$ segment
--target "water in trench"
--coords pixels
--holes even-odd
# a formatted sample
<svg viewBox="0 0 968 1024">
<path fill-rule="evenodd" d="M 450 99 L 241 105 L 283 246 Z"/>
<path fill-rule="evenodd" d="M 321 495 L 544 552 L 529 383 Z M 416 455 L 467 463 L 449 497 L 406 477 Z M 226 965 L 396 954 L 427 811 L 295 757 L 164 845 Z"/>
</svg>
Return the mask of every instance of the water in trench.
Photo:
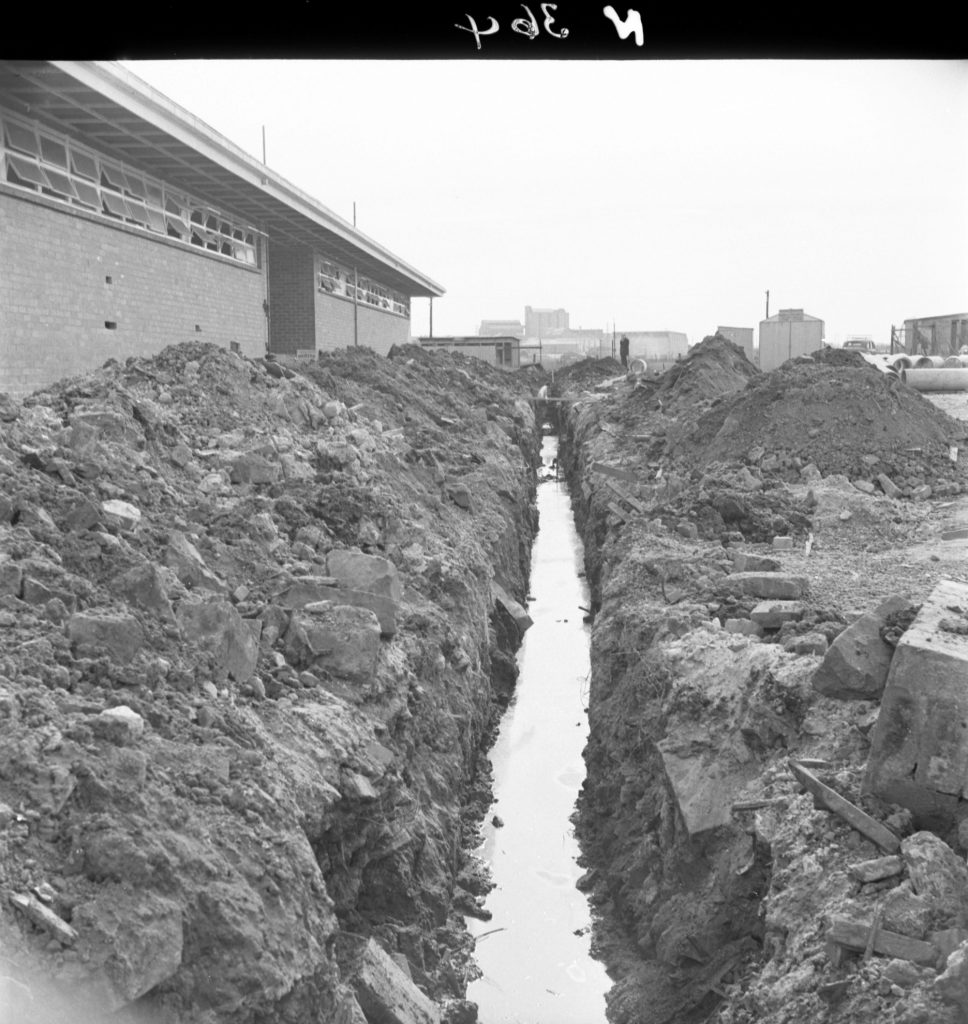
<svg viewBox="0 0 968 1024">
<path fill-rule="evenodd" d="M 476 960 L 484 975 L 469 987 L 468 998 L 479 1004 L 479 1024 L 605 1024 L 605 993 L 611 985 L 602 965 L 590 956 L 590 910 L 585 896 L 574 887 L 582 872 L 576 863 L 579 851 L 570 820 L 584 775 L 582 751 L 586 741 L 590 627 L 584 624 L 582 606 L 589 607 L 589 596 L 582 572 L 583 550 L 574 522 L 566 483 L 551 481 L 538 488 L 539 529 L 533 550 L 529 612 L 533 620 L 518 654 L 519 675 L 515 695 L 501 723 L 492 754 L 495 800 L 484 828 L 484 841 L 478 853 L 490 866 L 495 886 L 484 904 L 494 915 L 489 922 L 468 919 L 468 928 L 477 939 Z M 542 461 L 548 468 L 557 454 L 557 437 L 544 438 Z M 501 828 L 491 824 L 495 814 L 504 822 Z"/>
</svg>

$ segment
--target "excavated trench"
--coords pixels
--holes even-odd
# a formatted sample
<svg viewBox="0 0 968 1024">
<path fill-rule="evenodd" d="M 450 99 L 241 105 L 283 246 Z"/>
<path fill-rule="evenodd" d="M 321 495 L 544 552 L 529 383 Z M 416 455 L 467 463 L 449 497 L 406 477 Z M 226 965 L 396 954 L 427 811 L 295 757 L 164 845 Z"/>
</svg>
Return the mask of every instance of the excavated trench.
<svg viewBox="0 0 968 1024">
<path fill-rule="evenodd" d="M 577 865 L 580 854 L 571 819 L 583 775 L 582 750 L 586 740 L 589 666 L 589 629 L 584 621 L 590 597 L 584 579 L 582 546 L 575 530 L 568 487 L 551 468 L 557 457 L 557 437 L 546 436 L 542 451 L 544 481 L 538 492 L 539 529 L 533 550 L 529 610 L 533 620 L 518 655 L 519 678 L 513 699 L 502 720 L 497 740 L 491 751 L 494 797 L 479 854 L 489 867 L 494 886 L 484 905 L 489 920 L 469 920 L 482 977 L 468 988 L 468 997 L 478 1004 L 481 1024 L 604 1024 L 607 977 L 602 964 L 590 956 L 591 917 L 586 896 L 575 886 L 583 870 Z"/>
</svg>

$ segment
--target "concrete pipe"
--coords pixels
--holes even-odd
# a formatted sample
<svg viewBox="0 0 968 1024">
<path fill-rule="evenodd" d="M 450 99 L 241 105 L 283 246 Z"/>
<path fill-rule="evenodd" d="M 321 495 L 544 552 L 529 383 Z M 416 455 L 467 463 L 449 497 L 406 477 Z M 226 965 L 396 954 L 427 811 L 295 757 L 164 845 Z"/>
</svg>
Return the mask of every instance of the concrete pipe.
<svg viewBox="0 0 968 1024">
<path fill-rule="evenodd" d="M 628 369 L 630 374 L 637 376 L 643 376 L 647 371 L 647 365 L 646 361 L 640 358 L 634 358 L 630 360 Z"/>
<path fill-rule="evenodd" d="M 968 391 L 968 367 L 960 368 L 923 368 L 901 369 L 901 380 L 914 390 L 923 391 Z"/>
<path fill-rule="evenodd" d="M 953 355 L 944 359 L 943 368 L 947 368 L 952 367 L 956 368 L 961 367 L 968 367 L 968 356 L 962 355 Z"/>
<path fill-rule="evenodd" d="M 914 361 L 913 368 L 917 369 L 936 368 L 942 367 L 944 362 L 944 358 L 939 356 L 921 356 Z"/>
<path fill-rule="evenodd" d="M 914 364 L 914 360 L 910 355 L 902 354 L 895 357 L 891 360 L 891 365 L 895 370 L 899 371 L 903 369 L 911 368 Z"/>
</svg>

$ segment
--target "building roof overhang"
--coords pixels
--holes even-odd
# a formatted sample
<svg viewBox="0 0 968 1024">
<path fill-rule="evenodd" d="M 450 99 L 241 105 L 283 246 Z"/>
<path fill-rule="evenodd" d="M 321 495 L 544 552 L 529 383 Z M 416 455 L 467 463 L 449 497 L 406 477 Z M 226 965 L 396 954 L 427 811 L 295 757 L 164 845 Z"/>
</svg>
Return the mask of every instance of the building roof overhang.
<svg viewBox="0 0 968 1024">
<path fill-rule="evenodd" d="M 399 258 L 120 65 L 106 62 L 0 60 L 0 99 L 13 110 L 62 131 L 104 153 L 243 218 L 273 240 L 316 250 L 409 296 L 434 297 L 445 293 L 440 285 Z"/>
</svg>

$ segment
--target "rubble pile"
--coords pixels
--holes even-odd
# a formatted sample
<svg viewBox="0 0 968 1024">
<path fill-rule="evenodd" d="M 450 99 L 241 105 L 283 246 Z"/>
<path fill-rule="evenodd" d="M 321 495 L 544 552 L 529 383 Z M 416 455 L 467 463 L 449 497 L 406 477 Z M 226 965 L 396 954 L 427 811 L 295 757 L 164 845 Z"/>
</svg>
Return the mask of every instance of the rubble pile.
<svg viewBox="0 0 968 1024">
<path fill-rule="evenodd" d="M 944 453 L 965 431 L 913 393 L 899 394 L 880 372 L 826 354 L 748 378 L 691 417 L 686 408 L 670 419 L 658 385 L 623 379 L 595 398 L 575 393 L 563 409 L 560 461 L 570 483 L 585 544 L 594 615 L 588 775 L 579 803 L 578 827 L 588 869 L 582 882 L 598 911 L 594 945 L 617 981 L 608 998 L 610 1021 L 658 1024 L 802 1024 L 806 1022 L 957 1024 L 968 1014 L 968 826 L 960 818 L 968 750 L 956 723 L 962 721 L 968 585 L 959 523 L 968 517 L 958 469 L 918 463 L 937 490 L 908 497 L 848 476 L 849 443 L 878 457 L 878 470 L 898 472 L 900 430 L 914 431 L 921 454 Z M 836 431 L 811 435 L 809 387 L 829 390 Z M 876 409 L 895 427 L 871 442 L 846 416 Z M 694 354 L 697 365 L 725 346 L 716 340 Z M 786 467 L 767 461 L 782 448 L 791 461 Z"/>
<path fill-rule="evenodd" d="M 156 1022 L 356 1021 L 364 1002 L 376 1017 L 395 999 L 439 1021 L 435 1000 L 463 1012 L 470 944 L 455 905 L 469 898 L 456 880 L 466 866 L 462 846 L 482 809 L 471 805 L 479 752 L 513 686 L 520 629 L 507 609 L 526 596 L 539 442 L 525 384 L 479 362 L 404 346 L 383 359 L 364 349 L 327 354 L 311 365 L 249 359 L 212 346 L 189 344 L 72 379 L 0 409 L 0 933 L 5 999 L 16 1019 L 75 1020 L 85 1011 Z M 371 944 L 343 955 L 348 934 Z"/>
</svg>

